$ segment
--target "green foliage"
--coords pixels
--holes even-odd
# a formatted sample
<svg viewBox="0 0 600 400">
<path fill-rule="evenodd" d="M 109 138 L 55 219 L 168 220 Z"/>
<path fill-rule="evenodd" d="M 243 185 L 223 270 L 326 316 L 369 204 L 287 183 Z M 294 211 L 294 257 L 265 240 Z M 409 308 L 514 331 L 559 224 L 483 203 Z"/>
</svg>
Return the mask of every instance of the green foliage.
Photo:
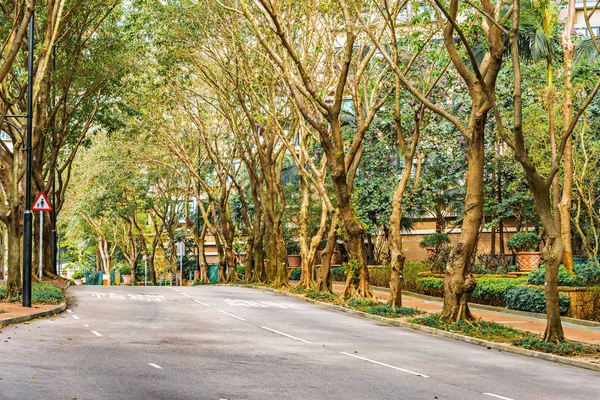
<svg viewBox="0 0 600 400">
<path fill-rule="evenodd" d="M 82 279 L 83 277 L 83 271 L 79 270 L 76 270 L 72 275 L 72 279 Z"/>
<path fill-rule="evenodd" d="M 348 276 L 348 272 L 351 276 L 352 281 L 359 281 L 361 264 L 358 260 L 352 259 L 347 262 L 342 263 L 342 267 L 344 268 L 344 275 Z"/>
<path fill-rule="evenodd" d="M 558 273 L 558 286 L 571 286 L 573 287 L 586 286 L 587 280 L 585 277 L 578 275 L 573 276 L 563 265 L 560 265 Z M 527 282 L 532 285 L 537 285 L 541 286 L 545 285 L 546 279 L 545 281 L 546 268 L 542 266 L 530 272 L 527 277 Z"/>
<path fill-rule="evenodd" d="M 431 277 L 417 278 L 417 292 L 433 296 L 438 296 L 438 297 L 442 296 L 443 292 L 443 278 Z"/>
<path fill-rule="evenodd" d="M 131 270 L 129 265 L 125 264 L 122 264 L 118 269 L 119 274 L 124 275 L 129 275 L 131 274 Z"/>
<path fill-rule="evenodd" d="M 543 289 L 524 286 L 508 288 L 504 295 L 506 307 L 510 309 L 539 313 L 546 313 L 546 308 L 545 293 Z M 567 312 L 570 304 L 569 296 L 559 295 L 559 304 L 560 312 L 563 313 Z"/>
<path fill-rule="evenodd" d="M 244 279 L 246 271 L 246 267 L 244 266 L 237 266 L 236 269 L 236 271 L 240 279 Z"/>
<path fill-rule="evenodd" d="M 482 277 L 477 279 L 477 284 L 471 295 L 470 301 L 482 304 L 497 306 L 504 306 L 504 295 L 507 290 L 521 285 L 525 282 L 525 278 L 486 278 Z"/>
<path fill-rule="evenodd" d="M 524 337 L 512 341 L 513 345 L 524 348 L 549 353 L 565 356 L 569 356 L 583 354 L 595 354 L 600 352 L 600 347 L 596 346 L 591 346 L 580 343 L 570 342 L 569 341 L 558 344 L 543 341 L 538 338 L 530 337 Z"/>
<path fill-rule="evenodd" d="M 209 285 L 212 283 L 210 281 L 204 282 L 203 282 L 198 278 L 197 278 L 193 281 L 192 286 Z"/>
<path fill-rule="evenodd" d="M 340 266 L 341 267 L 335 267 L 331 268 L 330 273 L 331 271 L 331 279 L 334 281 L 344 281 L 346 278 L 346 272 L 344 267 Z"/>
<path fill-rule="evenodd" d="M 403 279 L 402 286 L 403 290 L 411 291 L 415 292 L 418 291 L 417 283 L 418 273 L 426 271 L 429 268 L 427 264 L 423 262 L 405 262 L 403 269 Z"/>
<path fill-rule="evenodd" d="M 440 314 L 434 314 L 424 317 L 416 318 L 410 322 L 435 328 L 458 333 L 468 336 L 488 340 L 505 341 L 523 336 L 523 332 L 507 326 L 497 323 L 480 320 L 467 322 L 463 320 L 456 322 L 447 321 L 442 318 Z"/>
<path fill-rule="evenodd" d="M 348 306 L 357 308 L 360 307 L 369 307 L 374 306 L 379 304 L 379 303 L 376 299 L 368 298 L 354 298 L 347 303 Z"/>
<path fill-rule="evenodd" d="M 541 241 L 540 237 L 536 234 L 532 232 L 518 232 L 508 239 L 507 244 L 508 248 L 516 252 L 530 252 L 536 250 Z"/>
<path fill-rule="evenodd" d="M 311 289 L 311 290 L 307 291 L 305 295 L 308 298 L 317 300 L 332 301 L 336 299 L 335 295 L 331 293 L 325 293 L 316 291 Z"/>
<path fill-rule="evenodd" d="M 451 249 L 449 245 L 450 241 L 449 236 L 444 233 L 433 233 L 435 234 L 425 235 L 423 240 L 419 244 L 420 247 L 430 249 L 429 252 L 427 261 L 429 264 L 432 271 L 440 272 L 444 272 Z"/>
<path fill-rule="evenodd" d="M 397 317 L 412 316 L 416 314 L 420 314 L 423 312 L 415 308 L 404 307 L 400 307 L 395 310 L 389 305 L 380 304 L 368 308 L 365 310 L 367 313 L 384 317 L 389 317 L 393 318 Z"/>
<path fill-rule="evenodd" d="M 285 244 L 286 244 L 287 254 L 290 255 L 296 255 L 300 254 L 300 248 L 299 243 L 293 240 L 287 240 Z"/>
<path fill-rule="evenodd" d="M 52 284 L 40 282 L 32 285 L 32 303 L 54 304 L 58 304 L 64 301 L 62 290 L 57 286 Z M 0 289 L 0 298 L 6 296 L 6 288 L 3 296 Z M 11 301 L 20 301 L 22 296 L 17 299 L 11 299 Z"/>
<path fill-rule="evenodd" d="M 5 299 L 7 295 L 7 288 L 6 284 L 1 286 L 0 287 L 0 300 Z"/>
<path fill-rule="evenodd" d="M 505 294 L 507 290 L 520 286 L 525 282 L 525 278 L 488 278 L 482 277 L 477 279 L 477 283 L 471 295 L 470 300 L 475 303 L 499 306 L 505 306 Z M 436 296 L 441 296 L 443 292 L 443 278 L 432 277 L 417 278 L 418 291 L 425 294 Z"/>
<path fill-rule="evenodd" d="M 449 236 L 445 233 L 432 233 L 434 234 L 425 235 L 423 239 L 418 245 L 422 248 L 438 248 L 446 244 L 450 243 Z"/>
<path fill-rule="evenodd" d="M 595 285 L 600 285 L 600 269 L 597 265 L 592 262 L 589 262 L 585 264 L 576 264 L 574 267 L 574 272 L 586 283 L 584 284 L 590 286 Z"/>
<path fill-rule="evenodd" d="M 389 287 L 390 276 L 391 272 L 391 266 L 385 266 L 377 267 L 369 267 L 369 275 L 371 283 L 374 286 L 385 287 Z"/>
<path fill-rule="evenodd" d="M 298 281 L 301 278 L 302 270 L 301 268 L 293 268 L 290 274 L 290 280 Z"/>
</svg>

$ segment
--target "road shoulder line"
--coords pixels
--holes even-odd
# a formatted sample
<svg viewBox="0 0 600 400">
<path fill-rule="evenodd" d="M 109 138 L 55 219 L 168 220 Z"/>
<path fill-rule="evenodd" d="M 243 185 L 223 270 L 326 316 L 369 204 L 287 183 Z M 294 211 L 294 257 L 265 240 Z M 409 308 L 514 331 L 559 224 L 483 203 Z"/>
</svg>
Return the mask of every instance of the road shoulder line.
<svg viewBox="0 0 600 400">
<path fill-rule="evenodd" d="M 600 365 L 585 361 L 521 348 L 507 344 L 497 343 L 462 335 L 455 333 L 411 323 L 378 316 L 336 305 L 307 298 L 303 296 L 267 287 L 260 287 L 249 285 L 228 285 L 248 288 L 271 292 L 290 297 L 322 307 L 355 315 L 364 318 L 383 322 L 395 326 L 414 330 L 440 337 L 472 344 L 492 349 L 535 358 L 576 367 L 583 368 L 600 372 Z"/>
</svg>

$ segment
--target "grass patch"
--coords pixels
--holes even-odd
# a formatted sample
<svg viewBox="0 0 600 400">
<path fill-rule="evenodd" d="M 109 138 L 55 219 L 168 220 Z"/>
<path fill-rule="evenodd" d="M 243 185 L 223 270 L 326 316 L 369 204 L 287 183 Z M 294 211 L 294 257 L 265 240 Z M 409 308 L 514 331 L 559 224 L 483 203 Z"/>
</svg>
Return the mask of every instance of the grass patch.
<svg viewBox="0 0 600 400">
<path fill-rule="evenodd" d="M 543 341 L 538 338 L 532 337 L 523 337 L 512 341 L 511 343 L 517 347 L 565 356 L 570 356 L 592 354 L 596 354 L 600 353 L 600 347 L 596 346 L 588 345 L 581 343 L 567 341 L 559 344 L 552 343 Z"/>
<path fill-rule="evenodd" d="M 424 313 L 420 310 L 415 308 L 405 307 L 398 307 L 395 311 L 392 307 L 388 305 L 381 304 L 370 307 L 364 311 L 368 313 L 379 316 L 392 318 L 412 316 Z"/>
<path fill-rule="evenodd" d="M 371 298 L 355 298 L 345 303 L 350 307 L 357 308 L 361 309 L 377 305 L 380 303 L 375 299 Z"/>
</svg>

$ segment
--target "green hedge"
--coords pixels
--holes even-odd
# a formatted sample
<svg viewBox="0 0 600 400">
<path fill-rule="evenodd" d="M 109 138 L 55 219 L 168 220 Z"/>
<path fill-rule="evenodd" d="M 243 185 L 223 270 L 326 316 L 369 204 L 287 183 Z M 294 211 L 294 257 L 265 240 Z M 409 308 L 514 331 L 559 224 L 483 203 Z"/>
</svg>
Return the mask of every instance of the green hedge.
<svg viewBox="0 0 600 400">
<path fill-rule="evenodd" d="M 429 270 L 429 268 L 425 262 L 407 262 L 404 264 L 403 277 L 403 290 L 412 291 L 418 291 L 417 284 L 418 273 Z M 372 286 L 389 287 L 390 276 L 391 272 L 390 266 L 372 266 L 368 268 Z M 335 267 L 331 269 L 332 281 L 345 281 L 346 277 L 346 274 L 343 267 Z"/>
<path fill-rule="evenodd" d="M 482 277 L 477 279 L 477 284 L 471 296 L 470 301 L 476 303 L 497 306 L 505 306 L 504 293 L 510 288 L 518 287 L 525 282 L 525 278 L 486 278 Z M 435 277 L 425 277 L 417 279 L 418 292 L 433 296 L 441 297 L 443 294 L 443 278 Z"/>
<path fill-rule="evenodd" d="M 545 291 L 543 289 L 525 286 L 519 286 L 507 290 L 504 296 L 506 305 L 507 308 L 517 310 L 539 313 L 545 313 L 546 311 Z M 570 304 L 569 296 L 559 295 L 559 307 L 561 313 L 566 313 Z"/>
<path fill-rule="evenodd" d="M 587 282 L 587 278 L 580 275 L 572 275 L 565 267 L 561 265 L 558 272 L 558 286 L 564 286 L 577 287 L 586 286 Z M 542 266 L 530 272 L 527 277 L 527 282 L 532 285 L 545 286 L 545 278 L 546 268 Z"/>
</svg>

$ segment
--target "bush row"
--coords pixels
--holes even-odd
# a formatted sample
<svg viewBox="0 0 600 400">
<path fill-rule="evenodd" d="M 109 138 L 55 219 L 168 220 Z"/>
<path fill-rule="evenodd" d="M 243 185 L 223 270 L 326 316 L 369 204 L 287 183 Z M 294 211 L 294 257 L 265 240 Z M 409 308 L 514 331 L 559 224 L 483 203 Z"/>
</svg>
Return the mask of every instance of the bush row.
<svg viewBox="0 0 600 400">
<path fill-rule="evenodd" d="M 543 289 L 526 286 L 521 286 L 526 282 L 524 278 L 478 278 L 477 285 L 471 295 L 470 301 L 476 303 L 497 306 L 504 306 L 510 309 L 541 313 L 546 313 L 545 293 Z M 433 296 L 441 297 L 443 294 L 443 278 L 433 277 L 426 277 L 417 279 L 418 285 L 418 292 Z M 559 304 L 561 313 L 565 313 L 568 309 L 570 302 L 569 296 L 560 295 L 559 300 Z"/>
<path fill-rule="evenodd" d="M 562 286 L 579 287 L 597 285 L 600 283 L 600 269 L 593 262 L 588 264 L 581 264 L 575 265 L 574 269 L 575 275 L 572 275 L 565 267 L 561 265 L 558 272 L 558 285 Z M 541 286 L 545 285 L 545 278 L 546 268 L 542 265 L 541 267 L 530 272 L 527 277 L 528 284 Z"/>
</svg>

